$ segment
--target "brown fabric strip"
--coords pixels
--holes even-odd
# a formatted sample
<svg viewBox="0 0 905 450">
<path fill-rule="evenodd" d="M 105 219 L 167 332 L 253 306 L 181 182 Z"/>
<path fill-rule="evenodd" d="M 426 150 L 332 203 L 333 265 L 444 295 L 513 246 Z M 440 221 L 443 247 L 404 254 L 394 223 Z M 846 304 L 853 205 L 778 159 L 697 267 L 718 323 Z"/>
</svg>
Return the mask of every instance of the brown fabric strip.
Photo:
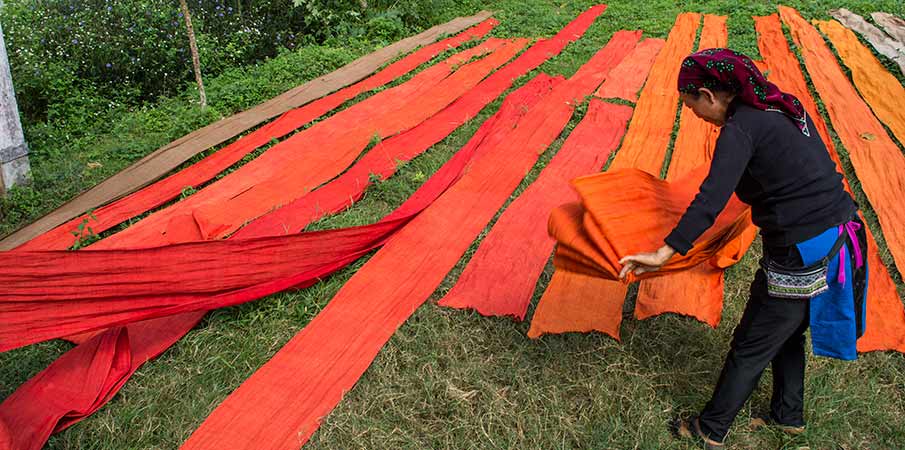
<svg viewBox="0 0 905 450">
<path fill-rule="evenodd" d="M 830 11 L 830 15 L 847 27 L 859 33 L 875 48 L 877 52 L 895 61 L 905 74 L 905 47 L 900 43 L 891 38 L 878 28 L 868 22 L 862 17 L 844 8 Z"/>
<path fill-rule="evenodd" d="M 875 12 L 871 14 L 871 18 L 887 32 L 892 37 L 905 46 L 905 20 L 888 13 L 882 12 Z"/>
</svg>

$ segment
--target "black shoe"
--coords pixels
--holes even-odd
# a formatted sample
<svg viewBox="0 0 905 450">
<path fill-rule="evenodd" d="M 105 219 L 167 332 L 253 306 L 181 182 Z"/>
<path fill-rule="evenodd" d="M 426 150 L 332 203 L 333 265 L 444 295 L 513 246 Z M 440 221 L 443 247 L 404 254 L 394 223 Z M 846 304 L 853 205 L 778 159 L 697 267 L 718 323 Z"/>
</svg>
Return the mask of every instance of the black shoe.
<svg viewBox="0 0 905 450">
<path fill-rule="evenodd" d="M 712 439 L 705 435 L 701 429 L 699 420 L 696 415 L 687 419 L 678 418 L 674 420 L 671 427 L 674 434 L 678 437 L 694 440 L 703 446 L 704 450 L 719 450 L 724 448 L 723 442 L 719 442 Z"/>
<path fill-rule="evenodd" d="M 803 424 L 799 426 L 782 424 L 777 421 L 769 414 L 762 414 L 752 418 L 750 422 L 750 428 L 755 429 L 766 427 L 773 427 L 787 434 L 794 435 L 802 435 L 807 430 Z"/>
</svg>

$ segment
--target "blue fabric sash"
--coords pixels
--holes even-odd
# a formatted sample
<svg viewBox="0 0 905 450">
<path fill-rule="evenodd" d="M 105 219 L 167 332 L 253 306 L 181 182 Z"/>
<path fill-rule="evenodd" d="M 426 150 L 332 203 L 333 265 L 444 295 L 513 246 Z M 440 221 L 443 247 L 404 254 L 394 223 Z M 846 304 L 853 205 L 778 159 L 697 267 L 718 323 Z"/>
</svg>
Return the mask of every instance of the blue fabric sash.
<svg viewBox="0 0 905 450">
<path fill-rule="evenodd" d="M 849 257 L 834 257 L 829 260 L 827 276 L 829 290 L 809 300 L 810 304 L 810 323 L 812 347 L 815 355 L 836 358 L 844 360 L 857 360 L 856 342 L 858 337 L 863 334 L 866 312 L 866 301 L 862 301 L 860 310 L 856 311 L 856 303 L 853 292 L 854 277 Z M 840 231 L 838 227 L 832 227 L 819 235 L 796 245 L 806 266 L 816 263 L 827 255 L 839 236 Z M 843 255 L 851 255 L 852 247 L 850 243 L 846 242 Z M 856 314 L 860 314 L 861 331 L 856 329 Z M 841 267 L 848 276 L 839 277 Z"/>
</svg>

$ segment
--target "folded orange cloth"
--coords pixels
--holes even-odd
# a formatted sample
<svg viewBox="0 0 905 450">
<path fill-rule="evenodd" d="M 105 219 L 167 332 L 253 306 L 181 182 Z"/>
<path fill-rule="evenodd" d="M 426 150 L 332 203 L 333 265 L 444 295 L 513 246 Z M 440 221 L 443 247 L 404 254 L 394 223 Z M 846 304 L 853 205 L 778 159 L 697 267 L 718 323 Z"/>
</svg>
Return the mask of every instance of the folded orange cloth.
<svg viewBox="0 0 905 450">
<path fill-rule="evenodd" d="M 618 279 L 621 266 L 618 261 L 625 256 L 658 248 L 663 245 L 663 239 L 677 223 L 696 194 L 707 167 L 702 166 L 673 182 L 665 181 L 641 170 L 625 169 L 578 178 L 572 182 L 582 201 L 563 205 L 551 212 L 548 228 L 550 234 L 558 243 L 553 263 L 557 269 L 614 280 Z M 675 255 L 658 271 L 637 276 L 631 274 L 625 278 L 626 282 L 655 277 L 687 269 L 716 257 L 711 264 L 717 264 L 734 249 L 746 248 L 754 236 L 750 226 L 750 209 L 734 196 L 710 229 L 699 238 L 693 248 L 685 255 Z"/>
</svg>

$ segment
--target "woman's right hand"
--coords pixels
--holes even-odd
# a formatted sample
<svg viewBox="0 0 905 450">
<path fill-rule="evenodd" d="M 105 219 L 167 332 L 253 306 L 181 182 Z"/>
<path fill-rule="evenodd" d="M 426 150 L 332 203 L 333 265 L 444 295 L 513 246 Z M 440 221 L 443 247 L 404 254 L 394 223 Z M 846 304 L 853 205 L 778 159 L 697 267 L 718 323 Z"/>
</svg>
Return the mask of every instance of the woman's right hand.
<svg viewBox="0 0 905 450">
<path fill-rule="evenodd" d="M 654 252 L 629 255 L 622 258 L 619 263 L 623 265 L 619 275 L 620 279 L 624 279 L 629 272 L 635 275 L 640 275 L 644 273 L 656 271 L 660 269 L 676 252 L 672 247 L 665 245 Z"/>
</svg>

